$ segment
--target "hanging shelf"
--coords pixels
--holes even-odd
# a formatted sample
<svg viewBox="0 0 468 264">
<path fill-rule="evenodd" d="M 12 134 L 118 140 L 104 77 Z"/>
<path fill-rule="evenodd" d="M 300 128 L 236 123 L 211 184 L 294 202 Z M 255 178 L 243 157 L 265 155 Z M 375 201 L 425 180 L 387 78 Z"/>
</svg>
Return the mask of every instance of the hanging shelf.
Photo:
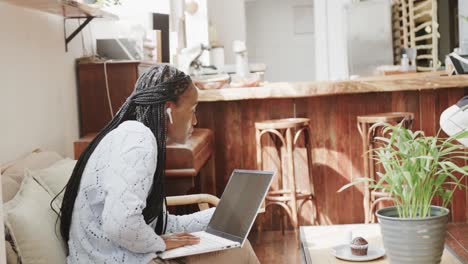
<svg viewBox="0 0 468 264">
<path fill-rule="evenodd" d="M 95 18 L 102 18 L 116 20 L 120 18 L 116 15 L 105 11 L 100 8 L 93 5 L 86 4 L 76 0 L 0 0 L 0 2 L 5 2 L 14 5 L 26 8 L 61 16 L 64 18 L 65 47 L 67 51 L 68 44 L 79 32 Z M 67 19 L 86 19 L 84 23 L 83 23 L 68 36 L 66 30 L 65 23 Z"/>
</svg>

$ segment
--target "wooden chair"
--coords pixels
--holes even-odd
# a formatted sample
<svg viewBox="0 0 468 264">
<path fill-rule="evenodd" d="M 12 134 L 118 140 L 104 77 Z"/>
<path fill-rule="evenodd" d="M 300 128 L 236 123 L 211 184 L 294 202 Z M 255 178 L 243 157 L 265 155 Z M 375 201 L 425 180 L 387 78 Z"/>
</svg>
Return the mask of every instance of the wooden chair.
<svg viewBox="0 0 468 264">
<path fill-rule="evenodd" d="M 387 124 L 394 124 L 402 123 L 405 128 L 411 128 L 414 120 L 414 114 L 407 112 L 392 112 L 388 113 L 383 113 L 361 116 L 357 116 L 358 129 L 362 139 L 364 170 L 364 177 L 376 180 L 375 171 L 375 165 L 372 156 L 376 136 L 383 127 Z M 376 190 L 370 191 L 369 185 L 366 181 L 364 189 L 364 197 L 363 202 L 365 218 L 365 223 L 374 223 L 375 219 L 374 212 L 377 206 L 380 202 L 393 199 L 388 193 Z"/>
<path fill-rule="evenodd" d="M 216 206 L 219 204 L 220 199 L 213 195 L 207 194 L 193 194 L 193 195 L 171 196 L 166 197 L 167 201 L 167 206 L 180 206 L 187 205 L 198 204 L 200 211 L 205 210 L 209 208 L 209 205 Z"/>
</svg>

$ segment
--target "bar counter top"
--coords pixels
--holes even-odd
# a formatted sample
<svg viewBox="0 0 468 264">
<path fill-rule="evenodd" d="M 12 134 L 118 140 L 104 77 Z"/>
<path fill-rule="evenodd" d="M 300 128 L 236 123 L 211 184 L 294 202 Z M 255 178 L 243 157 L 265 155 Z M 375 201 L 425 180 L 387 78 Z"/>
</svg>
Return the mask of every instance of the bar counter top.
<svg viewBox="0 0 468 264">
<path fill-rule="evenodd" d="M 333 95 L 363 93 L 385 92 L 408 91 L 415 91 L 439 89 L 450 88 L 463 88 L 468 87 L 468 75 L 445 76 L 440 72 L 432 73 L 419 73 L 385 76 L 362 78 L 354 80 L 340 81 L 295 82 L 289 82 L 267 83 L 260 87 L 238 88 L 226 88 L 214 90 L 201 90 L 199 93 L 199 102 L 232 101 L 255 99 L 288 98 L 298 98 Z"/>
</svg>

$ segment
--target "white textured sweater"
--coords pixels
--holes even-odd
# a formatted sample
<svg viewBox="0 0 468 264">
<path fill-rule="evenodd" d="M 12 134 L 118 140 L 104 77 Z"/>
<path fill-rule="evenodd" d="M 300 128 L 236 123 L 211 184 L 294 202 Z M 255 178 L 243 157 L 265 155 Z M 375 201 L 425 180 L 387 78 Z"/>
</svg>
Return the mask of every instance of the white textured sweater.
<svg viewBox="0 0 468 264">
<path fill-rule="evenodd" d="M 165 244 L 161 237 L 156 234 L 154 230 L 155 221 L 149 225 L 145 222 L 142 212 L 146 205 L 146 199 L 152 184 L 154 171 L 157 165 L 157 146 L 155 138 L 151 131 L 141 123 L 136 121 L 126 121 L 103 138 L 90 157 L 83 174 L 73 213 L 68 244 L 69 250 L 68 263 L 141 263 L 145 264 L 156 257 L 156 252 L 165 251 Z M 188 232 L 193 232 L 205 229 L 213 213 L 213 208 L 190 215 L 180 216 L 168 215 L 167 233 Z"/>
</svg>

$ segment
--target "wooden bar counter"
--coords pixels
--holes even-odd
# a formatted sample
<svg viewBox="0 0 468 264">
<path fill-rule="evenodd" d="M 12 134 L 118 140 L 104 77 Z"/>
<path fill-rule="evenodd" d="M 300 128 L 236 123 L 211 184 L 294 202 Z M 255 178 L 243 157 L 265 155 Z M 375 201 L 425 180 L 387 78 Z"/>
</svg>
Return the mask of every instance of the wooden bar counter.
<svg viewBox="0 0 468 264">
<path fill-rule="evenodd" d="M 435 135 L 439 129 L 439 117 L 443 110 L 452 105 L 468 93 L 468 76 L 442 76 L 438 73 L 428 73 L 357 79 L 359 80 L 300 83 L 277 83 L 267 84 L 263 87 L 247 88 L 228 88 L 217 90 L 200 91 L 197 114 L 199 122 L 198 127 L 211 129 L 214 133 L 216 162 L 216 194 L 221 195 L 233 168 L 256 169 L 256 151 L 254 122 L 271 119 L 297 117 L 306 117 L 311 119 L 313 167 L 312 174 L 321 224 L 337 224 L 362 223 L 364 219 L 362 200 L 363 196 L 361 186 L 348 189 L 341 193 L 337 193 L 338 188 L 363 175 L 363 169 L 361 140 L 357 128 L 357 116 L 385 112 L 412 112 L 416 115 L 413 129 L 425 131 L 426 135 Z M 467 222 L 467 194 L 464 190 L 456 192 L 451 209 L 451 221 Z M 298 148 L 295 152 L 297 181 L 300 188 L 309 189 L 310 183 L 306 168 L 306 156 L 303 148 Z M 272 147 L 274 142 L 265 137 L 264 159 L 268 168 L 279 168 L 279 159 Z M 303 211 L 300 224 L 310 224 L 310 208 Z M 271 217 L 266 228 L 279 226 L 279 217 Z M 277 186 L 274 182 L 273 189 Z"/>
</svg>

